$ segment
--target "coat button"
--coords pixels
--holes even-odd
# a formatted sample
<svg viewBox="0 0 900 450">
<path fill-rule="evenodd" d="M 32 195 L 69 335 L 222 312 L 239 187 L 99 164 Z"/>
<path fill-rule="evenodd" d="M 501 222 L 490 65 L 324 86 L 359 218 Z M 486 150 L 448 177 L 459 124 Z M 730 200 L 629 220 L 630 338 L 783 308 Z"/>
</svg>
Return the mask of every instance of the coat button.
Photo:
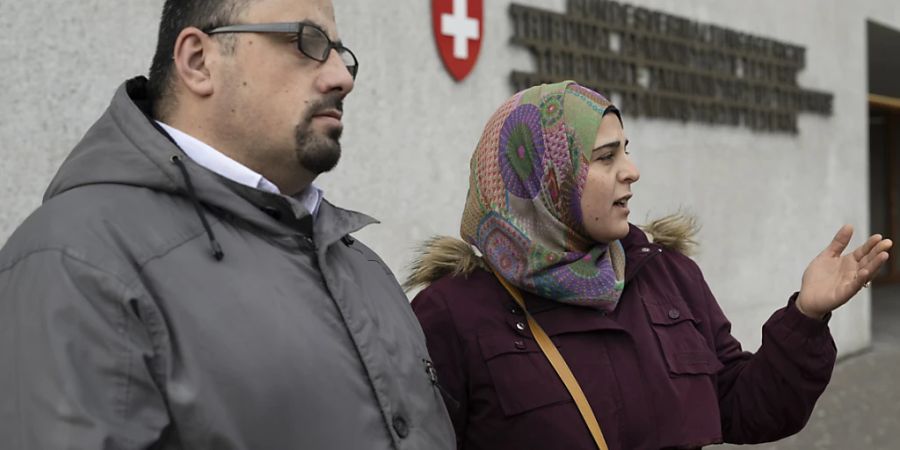
<svg viewBox="0 0 900 450">
<path fill-rule="evenodd" d="M 525 331 L 526 327 L 524 323 L 522 322 L 518 322 L 517 324 L 516 322 L 515 328 L 520 331 Z"/>
<path fill-rule="evenodd" d="M 522 350 L 526 349 L 525 348 L 525 344 L 524 341 L 520 340 L 516 340 L 515 342 L 514 340 L 514 345 L 517 349 Z"/>
<path fill-rule="evenodd" d="M 509 310 L 511 314 L 516 315 L 521 315 L 522 311 L 516 306 L 511 306 Z"/>
<path fill-rule="evenodd" d="M 679 310 L 673 308 L 668 311 L 668 317 L 673 320 L 679 319 L 680 317 L 680 311 L 677 311 Z"/>
<path fill-rule="evenodd" d="M 650 248 L 646 247 L 643 247 L 639 250 L 643 253 L 648 253 L 650 252 Z"/>
<path fill-rule="evenodd" d="M 405 419 L 400 416 L 395 416 L 392 422 L 393 427 L 395 431 L 400 438 L 406 438 L 409 434 L 409 428 L 407 423 Z"/>
</svg>

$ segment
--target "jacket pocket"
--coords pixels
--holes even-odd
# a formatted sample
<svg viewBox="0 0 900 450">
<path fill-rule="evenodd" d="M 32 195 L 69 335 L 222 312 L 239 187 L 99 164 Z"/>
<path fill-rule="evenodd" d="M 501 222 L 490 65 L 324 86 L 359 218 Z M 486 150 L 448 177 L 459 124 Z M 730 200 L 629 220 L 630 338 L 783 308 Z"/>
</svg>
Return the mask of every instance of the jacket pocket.
<svg viewBox="0 0 900 450">
<path fill-rule="evenodd" d="M 644 304 L 648 313 L 654 333 L 663 357 L 668 367 L 671 376 L 694 375 L 700 374 L 714 375 L 724 366 L 711 349 L 709 344 L 697 328 L 698 321 L 679 297 L 674 301 L 663 303 L 654 303 L 644 300 Z"/>
<path fill-rule="evenodd" d="M 479 345 L 501 408 L 507 417 L 531 411 L 545 406 L 572 401 L 570 395 L 550 364 L 533 339 L 507 334 L 478 335 Z"/>
</svg>

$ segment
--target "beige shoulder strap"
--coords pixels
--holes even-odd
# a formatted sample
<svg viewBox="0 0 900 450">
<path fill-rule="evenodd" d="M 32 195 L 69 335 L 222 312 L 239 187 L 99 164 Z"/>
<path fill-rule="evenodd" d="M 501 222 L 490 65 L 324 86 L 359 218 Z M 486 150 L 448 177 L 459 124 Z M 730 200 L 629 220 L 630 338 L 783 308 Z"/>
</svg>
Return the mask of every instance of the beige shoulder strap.
<svg viewBox="0 0 900 450">
<path fill-rule="evenodd" d="M 597 420 L 581 388 L 564 359 L 548 336 L 527 310 L 523 297 L 516 287 L 509 284 L 507 280 L 495 273 L 496 277 L 512 296 L 525 313 L 529 327 L 543 353 L 547 358 L 566 387 L 574 401 L 599 450 L 609 450 Z"/>
</svg>

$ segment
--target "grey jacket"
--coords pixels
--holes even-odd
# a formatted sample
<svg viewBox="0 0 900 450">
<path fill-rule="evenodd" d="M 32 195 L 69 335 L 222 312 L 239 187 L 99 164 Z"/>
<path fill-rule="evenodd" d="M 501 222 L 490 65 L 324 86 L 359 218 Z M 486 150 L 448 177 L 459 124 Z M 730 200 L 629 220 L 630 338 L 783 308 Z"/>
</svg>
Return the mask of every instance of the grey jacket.
<svg viewBox="0 0 900 450">
<path fill-rule="evenodd" d="M 145 79 L 137 78 L 119 87 L 108 109 L 63 164 L 49 188 L 42 206 L 14 233 L 0 253 L 0 440 L 4 449 L 428 449 L 455 449 L 454 434 L 429 362 L 422 331 L 392 273 L 372 251 L 348 235 L 375 221 L 367 216 L 323 203 L 314 222 L 294 200 L 236 185 L 191 162 L 146 116 Z"/>
</svg>

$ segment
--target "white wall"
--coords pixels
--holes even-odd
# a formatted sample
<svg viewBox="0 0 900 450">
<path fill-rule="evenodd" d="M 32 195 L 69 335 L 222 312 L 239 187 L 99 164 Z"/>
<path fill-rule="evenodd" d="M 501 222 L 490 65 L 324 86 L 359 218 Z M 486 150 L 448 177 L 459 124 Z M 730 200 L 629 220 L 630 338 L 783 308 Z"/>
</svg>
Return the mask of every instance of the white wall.
<svg viewBox="0 0 900 450">
<path fill-rule="evenodd" d="M 835 0 L 754 1 L 672 0 L 633 0 L 629 3 L 805 46 L 808 66 L 799 76 L 800 86 L 834 93 L 834 116 L 801 115 L 797 136 L 755 133 L 746 129 L 629 118 L 625 104 L 626 130 L 643 179 L 634 186 L 633 220 L 638 222 L 682 207 L 697 213 L 703 225 L 701 252 L 697 258 L 721 304 L 735 324 L 734 332 L 751 351 L 758 345 L 760 324 L 798 288 L 802 270 L 843 222 L 852 223 L 861 232 L 868 231 L 868 187 L 865 19 L 871 18 L 900 29 L 900 11 L 893 0 L 846 2 Z M 362 60 L 358 84 L 346 103 L 344 157 L 336 171 L 319 179 L 333 202 L 369 213 L 384 222 L 359 234 L 402 277 L 415 244 L 433 234 L 456 234 L 467 185 L 469 156 L 490 113 L 512 93 L 508 80 L 511 69 L 531 70 L 531 60 L 526 51 L 510 46 L 509 0 L 485 0 L 485 37 L 478 64 L 467 80 L 456 84 L 442 66 L 432 38 L 429 1 L 334 0 L 342 38 Z M 161 0 L 121 1 L 0 0 L 0 106 L 0 243 L 40 201 L 41 193 L 62 159 L 101 112 L 120 81 L 147 70 L 154 47 Z M 835 315 L 831 326 L 842 353 L 856 351 L 869 343 L 869 295 L 865 291 Z M 563 12 L 565 0 L 519 0 L 515 2 Z"/>
</svg>

